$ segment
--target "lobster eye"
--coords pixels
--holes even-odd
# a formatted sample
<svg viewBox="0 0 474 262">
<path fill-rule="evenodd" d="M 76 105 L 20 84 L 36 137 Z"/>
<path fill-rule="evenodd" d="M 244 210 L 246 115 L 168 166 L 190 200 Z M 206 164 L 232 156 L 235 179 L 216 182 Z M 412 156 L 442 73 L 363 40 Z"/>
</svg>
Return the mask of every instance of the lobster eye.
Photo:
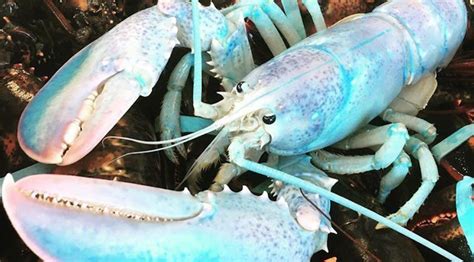
<svg viewBox="0 0 474 262">
<path fill-rule="evenodd" d="M 238 82 L 236 86 L 236 89 L 237 93 L 241 93 L 244 92 L 244 89 L 248 89 L 248 84 L 244 81 L 240 81 L 242 82 Z"/>
<path fill-rule="evenodd" d="M 270 125 L 274 123 L 276 119 L 276 117 L 273 113 L 272 115 L 264 115 L 262 118 L 262 120 L 265 124 Z"/>
</svg>

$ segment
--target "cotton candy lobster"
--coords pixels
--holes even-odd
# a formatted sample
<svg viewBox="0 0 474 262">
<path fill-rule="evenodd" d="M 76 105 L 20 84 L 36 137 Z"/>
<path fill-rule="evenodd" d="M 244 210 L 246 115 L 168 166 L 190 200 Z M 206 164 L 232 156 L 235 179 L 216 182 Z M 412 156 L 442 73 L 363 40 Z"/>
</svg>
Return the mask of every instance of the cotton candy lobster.
<svg viewBox="0 0 474 262">
<path fill-rule="evenodd" d="M 232 178 L 248 170 L 271 176 L 279 172 L 256 162 L 265 151 L 274 156 L 300 155 L 311 152 L 314 164 L 323 169 L 340 174 L 357 173 L 387 167 L 393 163 L 392 171 L 383 179 L 378 200 L 383 202 L 391 190 L 399 184 L 408 171 L 410 160 L 406 152 L 420 160 L 423 181 L 419 190 L 399 211 L 391 216 L 392 221 L 404 225 L 412 217 L 429 194 L 438 178 L 435 161 L 427 146 L 436 137 L 436 130 L 430 123 L 412 116 L 425 106 L 436 87 L 435 71 L 448 63 L 461 43 L 466 29 L 466 11 L 463 1 L 390 1 L 369 14 L 352 17 L 325 31 L 309 37 L 248 74 L 230 94 L 225 94 L 223 100 L 214 106 L 222 117 L 209 127 L 181 138 L 153 143 L 158 144 L 173 143 L 177 145 L 214 130 L 222 128 L 221 132 L 191 169 L 189 174 L 194 175 L 217 159 L 215 152 L 221 152 L 228 146 L 229 164 L 222 167 L 215 180 L 215 189 L 226 183 Z M 320 150 L 330 145 L 342 149 L 377 147 L 376 155 L 351 157 L 341 156 Z M 381 127 L 367 126 L 368 122 L 378 115 L 392 124 Z M 409 137 L 407 128 L 416 131 L 416 135 Z"/>
<path fill-rule="evenodd" d="M 382 203 L 393 188 L 399 185 L 407 173 L 411 163 L 407 153 L 419 160 L 422 172 L 422 184 L 413 197 L 394 214 L 388 218 L 403 226 L 419 208 L 433 188 L 438 178 L 436 163 L 427 146 L 436 137 L 436 130 L 432 125 L 414 116 L 424 107 L 436 88 L 435 72 L 448 64 L 462 41 L 466 28 L 466 10 L 463 1 L 391 1 L 376 9 L 370 14 L 351 17 L 325 31 L 309 37 L 248 74 L 223 100 L 215 105 L 218 117 L 212 125 L 195 133 L 179 138 L 150 144 L 183 143 L 202 135 L 221 128 L 220 133 L 190 170 L 191 177 L 218 159 L 216 152 L 223 152 L 228 145 L 229 163 L 222 167 L 215 180 L 214 188 L 218 188 L 246 170 L 262 174 L 306 189 L 304 182 L 271 167 L 272 163 L 265 165 L 256 162 L 265 151 L 272 156 L 298 155 L 312 152 L 313 163 L 322 169 L 341 174 L 356 173 L 393 166 L 381 183 L 379 199 Z M 377 147 L 376 155 L 351 157 L 340 156 L 320 150 L 331 145 L 343 149 Z M 381 127 L 366 125 L 378 115 L 392 124 Z M 418 134 L 409 137 L 407 127 Z"/>
<path fill-rule="evenodd" d="M 426 144 L 432 142 L 436 132 L 430 124 L 413 116 L 424 106 L 436 87 L 434 72 L 449 62 L 462 40 L 466 29 L 466 10 L 463 1 L 431 0 L 400 0 L 387 3 L 370 14 L 348 18 L 331 28 L 301 41 L 265 64 L 253 70 L 238 83 L 231 92 L 223 94 L 224 99 L 215 105 L 205 105 L 200 100 L 200 90 L 195 88 L 195 103 L 198 115 L 217 120 L 211 126 L 190 135 L 158 142 L 154 144 L 171 144 L 170 148 L 215 130 L 222 129 L 217 137 L 189 172 L 194 176 L 218 158 L 216 152 L 223 152 L 227 146 L 230 163 L 222 167 L 212 188 L 217 189 L 247 169 L 299 187 L 309 192 L 321 194 L 331 200 L 351 207 L 417 240 L 451 259 L 455 257 L 381 217 L 311 183 L 277 169 L 278 161 L 288 156 L 302 157 L 311 152 L 313 163 L 323 169 L 338 173 L 353 173 L 393 166 L 382 182 L 379 198 L 382 202 L 392 189 L 399 184 L 408 170 L 410 160 L 405 151 L 420 160 L 423 182 L 417 193 L 390 219 L 403 225 L 422 204 L 437 180 L 437 168 Z M 134 79 L 135 86 L 150 86 L 156 70 L 144 77 L 135 70 L 129 71 L 124 63 L 105 63 L 105 68 L 113 68 L 110 75 Z M 63 137 L 71 133 L 68 126 L 66 132 L 60 130 L 55 138 L 59 162 L 66 163 L 62 157 L 63 152 L 74 154 L 75 159 L 86 151 L 76 140 L 71 147 L 64 146 Z M 333 145 L 342 149 L 377 147 L 375 156 L 341 157 L 319 149 Z M 37 121 L 31 111 L 36 107 L 32 105 L 23 120 L 26 126 L 32 121 L 40 124 L 19 134 L 26 139 L 47 143 L 47 138 L 33 138 L 31 131 L 45 126 L 44 116 Z M 287 16 L 279 26 L 293 27 L 300 34 L 298 23 L 293 11 L 285 9 Z M 236 5 L 235 10 L 248 11 L 250 7 L 268 7 L 265 1 L 251 2 L 246 0 L 242 6 Z M 380 114 L 384 120 L 395 123 L 382 127 L 373 127 L 366 124 Z M 256 162 L 264 152 L 269 152 L 271 161 L 265 166 Z M 82 132 L 72 132 L 74 136 L 80 133 L 79 141 L 93 129 L 82 123 Z M 163 1 L 173 7 L 191 10 L 183 2 Z M 38 94 L 37 108 L 48 99 L 48 92 Z M 270 48 L 276 48 L 272 40 L 278 41 L 279 36 L 267 32 Z M 70 84 L 70 79 L 61 80 L 61 74 L 69 73 L 65 69 L 56 76 L 56 83 Z M 195 52 L 195 71 L 200 71 L 200 52 Z M 314 20 L 321 21 L 320 13 L 309 7 Z M 96 71 L 93 70 L 72 80 L 80 81 Z M 314 168 L 306 162 L 305 172 L 314 173 Z M 92 89 L 107 78 L 100 75 Z M 200 50 L 201 41 L 194 41 L 194 50 Z M 317 6 L 317 1 L 303 1 L 308 6 Z M 407 127 L 419 135 L 408 137 Z M 244 71 L 252 67 L 251 63 L 240 63 L 250 67 L 242 67 Z M 99 49 L 97 44 L 83 54 Z M 95 56 L 102 59 L 107 51 Z M 223 64 L 214 62 L 210 65 L 218 67 Z M 80 104 L 73 110 L 82 112 Z M 171 14 L 176 8 L 166 9 Z M 138 87 L 132 94 L 138 96 Z M 49 89 L 50 94 L 59 90 Z M 201 30 L 195 30 L 195 38 Z M 288 6 L 291 1 L 282 1 Z M 47 155 L 38 150 L 38 155 Z M 146 65 L 141 68 L 148 72 Z M 291 46 L 296 41 L 288 41 Z"/>
</svg>

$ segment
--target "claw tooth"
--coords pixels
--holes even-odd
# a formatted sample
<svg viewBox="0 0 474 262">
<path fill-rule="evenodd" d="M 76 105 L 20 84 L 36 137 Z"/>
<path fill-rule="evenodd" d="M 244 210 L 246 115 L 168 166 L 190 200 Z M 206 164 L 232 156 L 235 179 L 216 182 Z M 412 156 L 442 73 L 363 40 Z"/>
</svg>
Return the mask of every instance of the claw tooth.
<svg viewBox="0 0 474 262">
<path fill-rule="evenodd" d="M 73 121 L 66 130 L 65 134 L 63 138 L 64 142 L 68 145 L 71 145 L 79 134 L 80 130 L 81 132 L 80 122 L 81 124 L 80 120 L 77 119 Z"/>
<path fill-rule="evenodd" d="M 91 99 L 89 97 L 84 101 L 84 105 L 82 106 L 88 106 L 93 107 L 94 105 L 94 101 L 95 97 Z"/>
<path fill-rule="evenodd" d="M 83 121 L 84 121 L 90 117 L 92 115 L 93 111 L 93 107 L 88 103 L 85 103 L 80 110 L 78 117 L 80 119 Z"/>
<path fill-rule="evenodd" d="M 210 7 L 216 10 L 217 10 L 217 9 L 212 1 L 211 2 L 209 6 Z"/>
<path fill-rule="evenodd" d="M 212 68 L 211 70 L 210 68 L 210 72 L 217 74 L 218 70 L 216 68 Z"/>
<path fill-rule="evenodd" d="M 56 197 L 53 197 L 51 202 L 54 204 L 58 204 L 58 200 L 60 200 Z"/>
<path fill-rule="evenodd" d="M 191 195 L 191 194 L 188 188 L 186 186 L 183 191 L 184 194 Z"/>
<path fill-rule="evenodd" d="M 323 250 L 328 253 L 329 252 L 328 248 L 327 241 L 326 241 L 321 248 Z"/>
<path fill-rule="evenodd" d="M 207 61 L 206 63 L 211 66 L 215 66 L 215 63 L 211 60 L 212 61 Z"/>
<path fill-rule="evenodd" d="M 274 188 L 272 188 L 270 194 L 274 196 L 278 195 L 277 194 L 277 190 Z"/>
<path fill-rule="evenodd" d="M 332 227 L 322 224 L 321 226 L 320 224 L 319 230 L 325 233 L 329 233 L 327 234 L 334 232 L 334 228 L 333 230 Z"/>
<path fill-rule="evenodd" d="M 222 52 L 224 49 L 222 44 L 218 41 L 215 41 L 215 40 L 211 42 L 211 51 L 212 49 L 215 53 L 216 51 L 218 52 Z"/>
<path fill-rule="evenodd" d="M 231 191 L 228 185 L 226 184 L 224 185 L 223 186 L 223 192 L 228 193 L 232 192 Z"/>
<path fill-rule="evenodd" d="M 242 189 L 242 193 L 247 194 L 251 194 L 251 192 L 248 187 L 244 185 Z"/>
</svg>

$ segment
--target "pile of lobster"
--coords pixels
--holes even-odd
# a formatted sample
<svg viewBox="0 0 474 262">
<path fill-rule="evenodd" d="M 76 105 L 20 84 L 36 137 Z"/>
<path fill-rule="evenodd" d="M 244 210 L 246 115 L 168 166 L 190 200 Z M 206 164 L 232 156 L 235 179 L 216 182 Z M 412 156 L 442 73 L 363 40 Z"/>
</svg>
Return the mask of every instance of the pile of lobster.
<svg viewBox="0 0 474 262">
<path fill-rule="evenodd" d="M 438 82 L 448 81 L 464 61 L 448 66 L 464 39 L 468 26 L 467 8 L 463 0 L 393 0 L 376 7 L 371 13 L 351 15 L 340 20 L 338 1 L 286 0 L 277 3 L 264 0 L 240 0 L 224 8 L 222 3 L 203 6 L 195 0 L 160 0 L 157 4 L 136 13 L 114 26 L 105 34 L 86 46 L 59 69 L 26 106 L 18 123 L 18 144 L 29 157 L 42 163 L 13 174 L 19 177 L 29 175 L 15 183 L 11 174 L 3 178 L 2 199 L 8 217 L 22 239 L 40 257 L 47 260 L 90 260 L 135 259 L 180 261 L 211 260 L 309 260 L 319 250 L 328 250 L 328 237 L 335 232 L 360 235 L 347 238 L 355 243 L 355 253 L 366 259 L 386 259 L 392 247 L 408 252 L 414 260 L 423 259 L 413 243 L 394 234 L 387 226 L 450 260 L 471 259 L 474 230 L 468 221 L 474 217 L 471 186 L 473 182 L 447 154 L 468 150 L 467 163 L 472 159 L 472 146 L 464 142 L 474 135 L 469 90 L 465 89 L 448 102 L 456 101 L 455 113 L 465 119 L 459 130 L 450 130 L 440 139 L 433 124 L 421 118 L 418 113 L 429 118 L 440 111 L 423 110 L 431 99 L 443 105 L 445 97 L 440 92 L 456 93 L 447 88 L 437 92 Z M 433 212 L 422 206 L 439 179 L 437 162 L 457 181 L 456 211 L 452 200 L 447 210 Z M 125 114 L 141 96 L 150 98 L 141 104 L 156 111 L 158 101 L 163 101 L 154 125 L 162 140 L 157 142 L 152 126 L 126 118 L 148 119 L 133 109 Z M 53 2 L 44 0 L 73 39 L 80 44 L 90 37 L 93 26 L 76 31 Z M 447 231 L 452 237 L 448 242 L 422 231 L 447 221 L 453 225 Z M 98 5 L 93 11 L 107 17 L 120 12 L 120 5 Z M 335 193 L 357 194 L 361 187 L 372 194 L 354 202 Z M 72 176 L 45 175 L 41 173 L 60 173 L 107 177 L 110 181 Z M 355 12 L 368 11 L 380 3 L 360 1 Z M 244 185 L 240 192 L 229 191 L 228 183 L 241 187 L 244 183 L 263 195 L 255 196 Z M 385 235 L 398 239 L 400 243 L 375 246 Z M 395 189 L 406 184 L 406 176 L 412 186 L 408 195 Z M 396 212 L 384 218 L 382 205 L 390 206 Z M 109 148 L 120 148 L 112 154 L 100 147 L 100 141 Z M 341 205 L 376 221 L 362 219 Z M 410 172 L 419 174 L 420 183 L 414 182 Z M 403 227 L 407 225 L 413 230 L 426 236 L 428 240 Z M 181 193 L 150 186 L 181 189 Z M 329 216 L 331 202 L 340 204 L 332 207 L 333 222 Z M 442 199 L 454 195 L 453 188 Z M 133 132 L 128 131 L 131 125 L 139 127 Z M 471 88 L 468 76 L 463 84 Z M 112 176 L 104 174 L 111 169 L 115 170 Z M 447 66 L 446 73 L 436 73 Z M 452 244 L 459 240 L 464 246 Z"/>
</svg>

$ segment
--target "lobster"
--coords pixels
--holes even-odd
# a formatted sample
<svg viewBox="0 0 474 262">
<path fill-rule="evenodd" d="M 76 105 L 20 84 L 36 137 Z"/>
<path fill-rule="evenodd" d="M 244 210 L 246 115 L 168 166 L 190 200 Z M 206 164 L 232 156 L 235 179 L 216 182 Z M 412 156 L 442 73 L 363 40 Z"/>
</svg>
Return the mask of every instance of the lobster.
<svg viewBox="0 0 474 262">
<path fill-rule="evenodd" d="M 210 31 L 219 39 L 229 36 L 222 26 L 230 24 L 216 22 L 212 7 L 199 9 L 195 0 L 192 7 L 180 1 L 161 1 L 158 5 L 160 13 L 148 8 L 124 23 L 149 44 L 155 44 L 161 56 L 143 51 L 146 46 L 132 42 L 130 50 L 144 55 L 141 59 L 131 59 L 125 51 L 118 52 L 120 59 L 110 58 L 107 42 L 131 34 L 119 25 L 99 41 L 94 43 L 79 53 L 52 78 L 49 87 L 44 88 L 26 110 L 21 120 L 19 134 L 28 153 L 41 161 L 65 164 L 87 153 L 89 144 L 82 145 L 82 141 L 91 135 L 96 142 L 105 134 L 97 116 L 89 118 L 91 110 L 83 107 L 81 102 L 68 107 L 65 99 L 68 87 L 77 86 L 81 79 L 91 78 L 80 95 L 96 105 L 96 113 L 108 113 L 112 120 L 140 94 L 146 95 L 164 66 L 163 57 L 167 57 L 176 43 L 175 35 L 184 37 L 179 41 L 189 46 L 193 44 L 194 56 L 192 60 L 186 57 L 176 74 L 189 70 L 190 61 L 194 62 L 195 78 L 195 115 L 215 120 L 210 126 L 188 135 L 177 137 L 175 132 L 170 139 L 147 144 L 168 145 L 159 150 L 169 149 L 213 131 L 220 130 L 217 136 L 189 171 L 189 177 L 197 177 L 203 169 L 218 160 L 219 153 L 228 148 L 229 163 L 220 169 L 212 189 L 219 190 L 231 179 L 247 170 L 259 173 L 338 203 L 346 205 L 403 233 L 451 259 L 457 258 L 395 224 L 404 225 L 418 209 L 431 191 L 438 177 L 435 161 L 427 145 L 433 141 L 437 133 L 432 125 L 414 116 L 423 108 L 436 88 L 435 71 L 447 65 L 462 41 L 466 28 L 466 11 L 463 1 L 427 0 L 402 0 L 389 2 L 368 14 L 349 17 L 326 30 L 316 1 L 303 0 L 320 32 L 299 42 L 297 36 L 303 34 L 288 0 L 283 3 L 288 16 L 259 1 L 253 5 L 283 20 L 275 23 L 292 47 L 283 51 L 279 36 L 272 36 L 269 24 L 263 25 L 270 48 L 277 56 L 270 61 L 254 69 L 248 55 L 236 56 L 219 60 L 214 52 L 229 54 L 228 50 L 210 40 Z M 419 159 L 422 172 L 422 185 L 412 198 L 388 220 L 324 189 L 312 182 L 313 177 L 323 172 L 308 162 L 306 153 L 311 153 L 312 162 L 320 168 L 331 172 L 345 174 L 385 168 L 393 163 L 393 168 L 383 179 L 380 188 L 379 201 L 383 202 L 392 189 L 401 183 L 411 164 L 408 153 Z M 219 73 L 221 68 L 229 70 L 220 75 L 226 88 L 241 78 L 231 90 L 223 94 L 224 99 L 213 106 L 201 102 L 200 74 L 202 63 L 199 50 L 210 50 L 210 65 L 215 67 L 213 73 Z M 148 25 L 136 26 L 143 19 L 147 21 L 161 20 L 158 29 L 171 28 L 166 42 L 151 40 Z M 322 150 L 329 146 L 343 149 L 376 148 L 375 155 L 352 157 L 342 156 Z M 473 126 L 467 126 L 461 133 L 462 139 L 452 139 L 437 147 L 436 158 L 473 134 Z M 250 16 L 255 19 L 263 17 L 261 12 L 251 12 L 251 3 L 244 1 L 227 10 L 228 14 Z M 80 116 L 72 123 L 52 105 L 57 100 L 62 109 Z M 11 203 L 6 205 L 13 220 L 27 226 L 29 222 L 12 209 Z M 383 120 L 393 123 L 382 127 L 367 124 L 379 114 Z M 32 108 L 48 105 L 45 115 L 31 114 Z M 267 165 L 256 162 L 265 151 L 270 155 Z M 312 223 L 296 216 L 300 226 L 313 229 Z M 44 132 L 52 121 L 59 122 L 62 128 Z M 205 13 L 203 40 L 197 19 Z M 284 172 L 280 162 L 284 162 L 300 172 Z M 110 102 L 121 103 L 121 109 L 110 114 Z M 247 45 L 228 41 L 238 46 L 241 52 L 248 53 Z M 377 101 L 367 103 L 374 91 L 380 94 Z M 194 22 L 192 27 L 179 27 L 189 22 L 191 10 Z M 69 76 L 71 69 L 79 66 L 80 74 Z M 121 93 L 111 91 L 112 84 L 121 87 Z M 181 18 L 176 29 L 171 15 Z M 4 186 L 4 196 L 16 192 Z M 74 206 L 77 198 L 83 198 L 84 194 L 78 193 L 71 202 Z M 102 84 L 101 95 L 93 90 Z M 41 192 L 37 198 L 51 200 Z M 287 27 L 296 27 L 296 37 Z M 240 75 L 252 70 L 245 77 L 239 78 L 234 74 Z M 189 41 L 190 29 L 196 41 Z M 407 128 L 417 132 L 409 137 Z M 442 34 L 431 29 L 438 25 Z M 149 58 L 159 58 L 155 64 Z M 38 129 L 44 134 L 37 138 Z M 28 201 L 11 197 L 23 203 Z M 46 146 L 50 138 L 54 143 Z"/>
<path fill-rule="evenodd" d="M 291 259 L 302 261 L 309 260 L 315 251 L 322 249 L 327 250 L 327 238 L 329 233 L 335 232 L 330 223 L 311 208 L 298 188 L 289 186 L 279 189 L 279 201 L 271 201 L 266 193 L 258 197 L 254 195 L 245 187 L 238 194 L 226 188 L 223 192 L 201 192 L 193 197 L 187 190 L 178 192 L 122 182 L 61 175 L 38 175 L 26 177 L 14 184 L 12 175 L 7 175 L 3 180 L 2 195 L 3 204 L 15 228 L 25 242 L 37 255 L 46 260 L 148 260 L 187 261 L 206 260 L 222 261 L 254 259 L 283 261 Z M 337 182 L 323 174 L 310 178 L 314 183 L 329 190 Z M 306 194 L 324 213 L 329 212 L 329 201 L 315 194 Z M 23 173 L 30 175 L 36 172 L 48 172 L 49 166 L 38 166 L 35 171 L 27 170 Z M 280 167 L 288 172 L 296 171 L 289 165 Z M 32 213 L 35 217 L 34 221 L 26 218 Z M 249 248 L 249 242 L 259 244 Z"/>
</svg>

